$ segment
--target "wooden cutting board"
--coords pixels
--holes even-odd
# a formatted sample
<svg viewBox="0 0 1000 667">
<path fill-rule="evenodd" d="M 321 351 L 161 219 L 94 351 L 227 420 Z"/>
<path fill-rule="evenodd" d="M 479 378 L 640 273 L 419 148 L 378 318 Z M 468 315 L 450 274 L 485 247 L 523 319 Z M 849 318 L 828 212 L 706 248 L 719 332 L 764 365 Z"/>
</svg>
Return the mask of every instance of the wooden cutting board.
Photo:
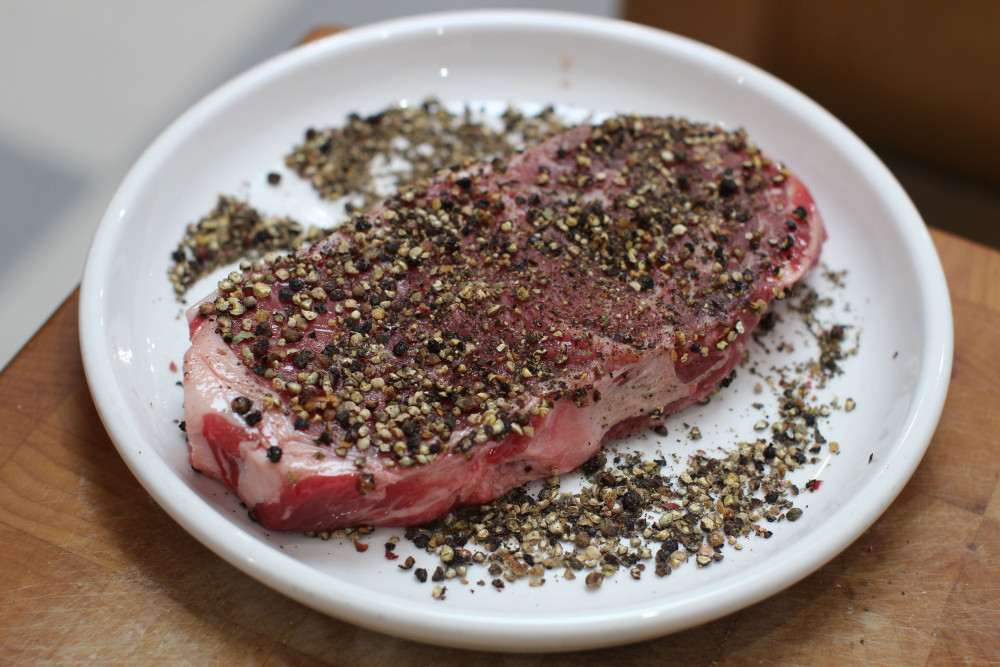
<svg viewBox="0 0 1000 667">
<path fill-rule="evenodd" d="M 121 663 L 274 664 L 603 664 L 609 660 L 645 663 L 814 663 L 869 662 L 911 665 L 1000 661 L 1000 400 L 1000 253 L 937 231 L 933 236 L 948 276 L 955 314 L 956 350 L 951 390 L 937 433 L 912 481 L 878 522 L 834 561 L 798 584 L 750 608 L 686 632 L 619 649 L 545 657 L 515 657 L 438 648 L 396 639 L 334 620 L 275 593 L 216 557 L 175 524 L 150 498 L 127 469 L 103 430 L 85 382 L 77 337 L 77 294 L 72 294 L 0 376 L 0 664 L 51 662 Z"/>
</svg>

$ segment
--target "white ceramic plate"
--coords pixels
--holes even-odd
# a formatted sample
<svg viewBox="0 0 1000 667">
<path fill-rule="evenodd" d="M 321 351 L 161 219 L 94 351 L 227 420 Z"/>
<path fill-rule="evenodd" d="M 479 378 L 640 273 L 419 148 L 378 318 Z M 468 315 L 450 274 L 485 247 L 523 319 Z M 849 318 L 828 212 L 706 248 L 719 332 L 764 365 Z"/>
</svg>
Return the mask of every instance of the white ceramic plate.
<svg viewBox="0 0 1000 667">
<path fill-rule="evenodd" d="M 476 12 L 420 17 L 362 28 L 293 50 L 246 73 L 209 96 L 169 127 L 138 161 L 115 196 L 93 242 L 81 290 L 81 341 L 88 381 L 105 426 L 128 465 L 152 496 L 197 539 L 249 575 L 316 609 L 356 624 L 406 638 L 470 648 L 518 651 L 576 649 L 624 643 L 674 632 L 753 604 L 806 576 L 843 550 L 885 510 L 914 471 L 932 435 L 944 401 L 952 357 L 951 309 L 940 264 L 920 217 L 895 179 L 859 139 L 811 100 L 754 67 L 710 48 L 670 34 L 610 20 L 536 12 Z M 338 125 L 350 111 L 373 112 L 398 103 L 416 103 L 433 94 L 448 103 L 488 100 L 529 104 L 553 103 L 600 113 L 639 112 L 744 126 L 758 143 L 790 165 L 811 188 L 830 229 L 823 259 L 830 268 L 849 270 L 847 286 L 835 295 L 843 318 L 861 331 L 862 348 L 828 392 L 857 401 L 854 413 L 835 413 L 824 430 L 843 450 L 822 467 L 823 489 L 797 500 L 807 511 L 800 521 L 776 525 L 773 539 L 750 539 L 742 553 L 727 548 L 725 562 L 706 568 L 684 567 L 671 577 L 615 578 L 595 593 L 577 581 L 550 581 L 543 587 L 509 586 L 499 593 L 488 587 L 452 585 L 444 602 L 380 555 L 388 531 L 376 533 L 371 551 L 360 555 L 348 544 L 263 531 L 219 484 L 192 473 L 177 422 L 182 416 L 179 364 L 187 344 L 186 327 L 164 272 L 185 224 L 208 212 L 220 192 L 237 195 L 268 212 L 289 214 L 312 224 L 330 225 L 334 211 L 282 167 L 282 157 L 310 126 Z M 685 453 L 693 446 L 678 434 L 681 422 L 698 423 L 706 435 L 702 443 L 731 442 L 757 418 L 745 377 L 710 405 L 678 415 L 664 440 L 638 438 L 635 446 Z M 264 176 L 272 169 L 286 173 L 281 188 L 267 186 Z"/>
</svg>

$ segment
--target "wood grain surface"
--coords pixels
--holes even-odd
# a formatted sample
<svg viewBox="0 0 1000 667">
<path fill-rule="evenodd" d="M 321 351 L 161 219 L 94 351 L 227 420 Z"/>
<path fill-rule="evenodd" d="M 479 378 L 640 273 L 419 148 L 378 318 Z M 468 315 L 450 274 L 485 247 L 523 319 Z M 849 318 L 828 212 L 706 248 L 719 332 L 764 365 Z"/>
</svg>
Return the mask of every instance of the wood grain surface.
<svg viewBox="0 0 1000 667">
<path fill-rule="evenodd" d="M 78 295 L 74 294 L 0 375 L 0 660 L 0 664 L 70 663 L 273 664 L 605 664 L 609 659 L 637 663 L 741 664 L 749 662 L 815 664 L 866 663 L 911 665 L 996 662 L 1000 657 L 1000 463 L 996 445 L 1000 431 L 1000 253 L 944 233 L 933 232 L 949 281 L 955 316 L 956 350 L 951 389 L 937 433 L 911 482 L 878 522 L 834 561 L 795 586 L 752 607 L 683 633 L 618 649 L 545 656 L 509 656 L 437 648 L 388 637 L 325 616 L 280 595 L 231 567 L 190 537 L 155 504 L 129 472 L 104 431 L 85 382 L 77 336 Z"/>
</svg>

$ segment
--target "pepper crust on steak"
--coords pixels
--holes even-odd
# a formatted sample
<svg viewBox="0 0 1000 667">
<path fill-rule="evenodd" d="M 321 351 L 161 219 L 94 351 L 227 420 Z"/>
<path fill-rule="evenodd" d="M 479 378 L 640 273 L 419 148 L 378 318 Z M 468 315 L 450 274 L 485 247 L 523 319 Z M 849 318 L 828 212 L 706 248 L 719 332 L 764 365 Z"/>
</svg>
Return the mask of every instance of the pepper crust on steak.
<svg viewBox="0 0 1000 667">
<path fill-rule="evenodd" d="M 356 217 L 316 246 L 230 275 L 209 298 L 189 310 L 191 346 L 184 359 L 185 418 L 191 465 L 232 489 L 259 523 L 269 529 L 316 531 L 359 525 L 413 525 L 439 518 L 455 505 L 487 502 L 524 481 L 570 471 L 596 454 L 605 441 L 653 424 L 710 393 L 730 374 L 768 304 L 816 263 L 826 233 L 811 195 L 796 177 L 749 142 L 745 133 L 674 118 L 619 116 L 595 126 L 577 126 L 516 154 L 443 172 L 432 180 L 409 185 L 365 216 Z"/>
</svg>

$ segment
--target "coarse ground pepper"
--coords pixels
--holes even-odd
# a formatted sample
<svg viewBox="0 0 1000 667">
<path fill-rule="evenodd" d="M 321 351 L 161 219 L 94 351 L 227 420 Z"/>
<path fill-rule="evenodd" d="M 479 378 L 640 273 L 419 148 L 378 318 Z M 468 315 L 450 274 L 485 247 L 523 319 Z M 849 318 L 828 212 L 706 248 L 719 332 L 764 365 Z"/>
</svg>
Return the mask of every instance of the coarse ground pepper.
<svg viewBox="0 0 1000 667">
<path fill-rule="evenodd" d="M 306 130 L 303 144 L 295 147 L 285 160 L 287 166 L 312 183 L 322 198 L 352 197 L 347 213 L 367 210 L 384 199 L 388 193 L 378 189 L 376 174 L 415 181 L 431 177 L 437 170 L 468 161 L 482 161 L 532 143 L 564 128 L 563 122 L 550 106 L 535 115 L 526 115 L 509 106 L 501 116 L 502 129 L 476 119 L 473 110 L 467 106 L 462 113 L 454 113 L 431 97 L 418 106 L 392 108 L 367 116 L 351 114 L 343 126 Z"/>
<path fill-rule="evenodd" d="M 181 240 L 171 255 L 172 262 L 168 270 L 168 275 L 179 301 L 194 283 L 219 267 L 241 261 L 249 268 L 248 260 L 260 257 L 268 252 L 291 249 L 316 242 L 327 236 L 330 230 L 303 225 L 286 217 L 273 217 L 264 215 L 252 207 L 230 196 L 220 195 L 215 207 L 198 221 L 187 226 Z"/>
<path fill-rule="evenodd" d="M 820 429 L 838 402 L 821 402 L 817 393 L 842 368 L 822 363 L 824 358 L 843 360 L 857 353 L 857 346 L 843 350 L 845 324 L 824 324 L 815 313 L 819 307 L 832 308 L 832 298 L 819 299 L 814 288 L 796 289 L 774 320 L 795 316 L 805 323 L 816 342 L 816 358 L 788 367 L 771 368 L 772 375 L 753 388 L 760 395 L 769 386 L 779 407 L 776 419 L 756 423 L 757 438 L 721 448 L 715 457 L 700 450 L 688 456 L 684 471 L 671 478 L 665 457 L 647 458 L 635 452 L 603 452 L 573 473 L 581 475 L 584 483 L 577 492 L 562 491 L 560 477 L 549 477 L 536 493 L 519 486 L 491 503 L 456 509 L 438 522 L 405 529 L 404 538 L 436 560 L 441 579 L 468 585 L 491 586 L 498 590 L 525 579 L 530 587 L 543 585 L 550 579 L 573 580 L 582 576 L 587 587 L 595 590 L 621 570 L 637 581 L 650 571 L 660 578 L 691 561 L 701 568 L 723 560 L 725 545 L 741 551 L 745 538 L 772 536 L 771 523 L 800 520 L 804 511 L 793 502 L 801 492 L 818 490 L 819 480 L 809 480 L 802 489 L 788 478 L 792 472 L 817 463 L 824 446 L 830 454 L 839 454 L 840 445 L 825 439 Z M 354 530 L 314 534 L 323 539 L 358 535 Z M 746 359 L 742 367 L 754 375 L 761 375 L 757 367 Z M 410 571 L 417 561 L 409 556 L 399 570 Z M 769 437 L 758 433 L 769 429 Z"/>
<path fill-rule="evenodd" d="M 816 332 L 817 319 L 808 321 L 821 346 L 820 359 L 781 373 L 781 413 L 771 426 L 771 437 L 741 442 L 718 458 L 696 452 L 685 471 L 672 480 L 665 475 L 665 459 L 646 460 L 635 454 L 617 454 L 609 463 L 603 454 L 580 468 L 587 482 L 578 493 L 560 492 L 561 479 L 552 476 L 535 496 L 521 487 L 486 505 L 457 509 L 442 520 L 406 531 L 406 539 L 440 559 L 431 581 L 459 580 L 467 584 L 470 566 L 485 565 L 496 589 L 523 578 L 531 585 L 542 585 L 550 571 L 572 580 L 583 570 L 587 587 L 594 588 L 623 568 L 636 580 L 649 568 L 662 577 L 692 558 L 701 567 L 723 559 L 723 545 L 741 548 L 740 538 L 771 535 L 765 524 L 802 516 L 791 500 L 800 490 L 786 478 L 788 472 L 813 461 L 825 442 L 816 420 L 829 415 L 830 407 L 807 401 L 814 385 L 795 377 L 808 375 L 820 381 L 840 371 L 839 363 L 852 351 L 841 350 L 845 327 L 838 325 Z M 450 114 L 432 100 L 415 110 L 391 109 L 367 118 L 352 115 L 346 128 L 307 131 L 306 141 L 288 156 L 287 164 L 312 182 L 322 196 L 335 198 L 360 194 L 365 207 L 379 199 L 371 173 L 374 162 L 400 156 L 412 164 L 414 175 L 428 174 L 445 165 L 509 150 L 511 132 L 532 138 L 560 127 L 550 109 L 532 120 L 510 111 L 504 117 L 507 134 L 496 133 L 464 116 Z M 328 230 L 306 229 L 290 220 L 268 218 L 229 197 L 221 197 L 215 210 L 192 227 L 176 252 L 170 277 L 179 295 L 205 272 L 232 261 L 322 238 Z M 322 538 L 349 536 L 356 544 L 371 528 L 319 533 Z M 820 299 L 809 292 L 793 311 L 811 315 Z M 409 556 L 399 569 L 412 570 L 416 562 Z M 414 569 L 420 582 L 428 577 L 426 568 Z M 444 599 L 445 587 L 437 585 L 434 598 Z M 635 280 L 634 290 L 649 289 L 641 280 Z M 700 429 L 692 427 L 691 439 L 700 438 Z M 377 321 L 380 306 L 367 313 Z M 396 344 L 395 356 L 408 354 Z M 428 341 L 427 354 L 438 354 Z M 387 545 L 386 557 L 397 557 Z M 245 272 L 256 267 L 246 261 Z"/>
<path fill-rule="evenodd" d="M 295 147 L 285 158 L 286 164 L 304 178 L 309 179 L 322 197 L 332 199 L 346 198 L 345 210 L 348 215 L 371 207 L 392 192 L 379 187 L 380 181 L 399 182 L 400 177 L 412 180 L 427 178 L 440 169 L 471 160 L 483 160 L 502 153 L 508 153 L 564 128 L 563 122 L 550 106 L 531 116 L 509 106 L 501 116 L 501 129 L 477 120 L 468 106 L 459 114 L 450 111 L 433 98 L 415 107 L 393 107 L 365 117 L 352 113 L 345 126 L 306 130 L 303 143 Z M 172 255 L 168 275 L 179 301 L 194 282 L 220 267 L 244 259 L 254 259 L 272 251 L 288 251 L 323 239 L 333 230 L 300 224 L 286 217 L 270 217 L 228 195 L 220 196 L 215 208 L 195 223 L 189 224 Z M 282 175 L 271 171 L 266 178 L 270 185 L 279 186 Z"/>
</svg>

